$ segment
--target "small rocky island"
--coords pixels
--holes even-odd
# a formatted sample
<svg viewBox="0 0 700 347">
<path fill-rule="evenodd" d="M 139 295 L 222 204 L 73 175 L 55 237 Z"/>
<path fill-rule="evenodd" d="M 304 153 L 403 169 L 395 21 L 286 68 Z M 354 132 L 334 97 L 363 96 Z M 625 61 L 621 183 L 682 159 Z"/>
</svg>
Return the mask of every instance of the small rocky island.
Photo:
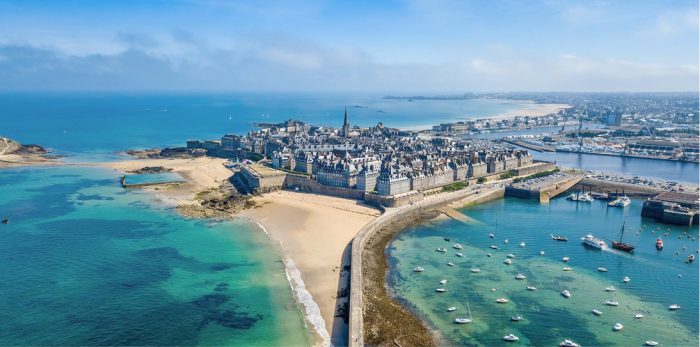
<svg viewBox="0 0 700 347">
<path fill-rule="evenodd" d="M 36 165 L 56 163 L 57 156 L 51 155 L 49 150 L 37 144 L 22 144 L 12 139 L 4 137 L 0 137 L 0 167 L 10 167 L 30 165 Z"/>
</svg>

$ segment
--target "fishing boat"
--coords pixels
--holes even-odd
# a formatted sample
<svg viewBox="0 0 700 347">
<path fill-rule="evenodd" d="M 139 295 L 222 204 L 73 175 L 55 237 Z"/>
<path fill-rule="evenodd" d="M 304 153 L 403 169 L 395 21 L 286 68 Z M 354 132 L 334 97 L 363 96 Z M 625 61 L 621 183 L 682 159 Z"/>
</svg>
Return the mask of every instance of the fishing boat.
<svg viewBox="0 0 700 347">
<path fill-rule="evenodd" d="M 510 342 L 515 342 L 519 341 L 519 339 L 516 335 L 512 334 L 508 334 L 503 337 L 503 340 Z"/>
<path fill-rule="evenodd" d="M 449 307 L 447 310 L 447 312 L 452 312 L 456 310 L 458 308 L 454 307 Z"/>
<path fill-rule="evenodd" d="M 506 259 L 504 262 L 505 264 L 510 265 L 512 264 L 512 261 L 510 259 Z"/>
<path fill-rule="evenodd" d="M 656 246 L 657 250 L 662 250 L 663 248 L 663 242 L 661 238 L 657 238 L 656 242 Z"/>
<path fill-rule="evenodd" d="M 623 207 L 623 208 L 628 206 L 631 204 L 631 200 L 626 196 L 621 196 L 607 203 L 608 207 Z"/>
<path fill-rule="evenodd" d="M 508 255 L 507 253 L 507 258 L 515 258 L 515 255 L 511 253 L 509 253 Z"/>
<path fill-rule="evenodd" d="M 419 266 L 418 266 L 414 268 L 414 272 L 423 272 L 424 270 L 425 269 Z"/>
<path fill-rule="evenodd" d="M 635 246 L 622 242 L 623 235 L 624 235 L 626 219 L 623 222 L 622 229 L 621 227 L 620 237 L 618 241 L 612 241 L 612 247 L 616 249 L 631 253 L 633 253 L 635 248 Z"/>
<path fill-rule="evenodd" d="M 455 244 L 454 243 L 453 248 L 460 250 L 464 247 L 460 244 Z"/>
<path fill-rule="evenodd" d="M 606 291 L 610 292 L 615 291 L 616 291 L 615 287 L 613 286 L 608 286 L 610 287 L 606 287 L 605 290 Z"/>
<path fill-rule="evenodd" d="M 464 256 L 463 253 L 459 252 L 458 251 L 455 255 L 458 257 L 463 257 Z"/>
<path fill-rule="evenodd" d="M 498 303 L 507 303 L 509 300 L 505 298 L 497 298 L 496 301 Z"/>
<path fill-rule="evenodd" d="M 609 306 L 619 306 L 619 302 L 617 301 L 610 300 L 606 300 L 604 303 Z"/>
<path fill-rule="evenodd" d="M 615 331 L 619 331 L 623 329 L 624 327 L 624 325 L 620 323 L 616 323 L 613 327 L 614 332 Z"/>
<path fill-rule="evenodd" d="M 472 268 L 470 271 L 473 273 L 478 273 L 482 271 L 478 268 Z"/>
<path fill-rule="evenodd" d="M 520 242 L 519 246 L 522 248 L 524 248 L 526 246 L 525 242 Z"/>
<path fill-rule="evenodd" d="M 561 293 L 561 295 L 567 298 L 570 298 L 571 297 L 571 293 L 567 290 L 563 290 Z"/>
<path fill-rule="evenodd" d="M 606 250 L 607 248 L 607 243 L 604 241 L 600 239 L 595 237 L 591 234 L 590 233 L 586 235 L 587 236 L 581 238 L 583 244 L 592 248 L 602 250 Z"/>
<path fill-rule="evenodd" d="M 440 247 L 436 248 L 437 253 L 438 252 L 445 253 L 447 252 L 447 249 Z"/>
<path fill-rule="evenodd" d="M 443 288 L 438 288 L 437 287 L 436 292 L 442 293 L 447 291 L 447 289 Z"/>
<path fill-rule="evenodd" d="M 568 238 L 564 236 L 559 235 L 555 235 L 551 234 L 551 238 L 556 241 L 568 241 Z"/>
<path fill-rule="evenodd" d="M 632 280 L 628 277 L 626 275 L 623 279 L 623 282 L 626 283 L 630 282 Z"/>
<path fill-rule="evenodd" d="M 529 291 L 537 291 L 537 288 L 533 286 L 528 286 L 525 288 Z"/>
<path fill-rule="evenodd" d="M 657 346 L 659 343 L 656 341 L 650 340 L 646 340 L 645 343 L 646 346 Z"/>
<path fill-rule="evenodd" d="M 599 267 L 598 266 L 597 271 L 602 272 L 607 272 L 608 270 L 607 268 L 603 267 Z"/>
<path fill-rule="evenodd" d="M 602 311 L 595 309 L 593 309 L 592 312 L 594 314 L 597 316 L 601 316 L 602 315 Z"/>
<path fill-rule="evenodd" d="M 639 313 L 635 315 L 635 319 L 641 319 L 645 317 L 645 315 L 641 313 Z"/>
<path fill-rule="evenodd" d="M 520 316 L 513 316 L 512 318 L 511 316 L 511 321 L 514 321 L 515 322 L 523 320 L 524 319 Z"/>
<path fill-rule="evenodd" d="M 682 307 L 681 306 L 677 304 L 673 304 L 669 306 L 669 309 L 672 310 L 678 310 Z"/>
<path fill-rule="evenodd" d="M 576 343 L 571 340 L 566 339 L 560 343 L 559 346 L 562 347 L 580 347 L 580 345 Z"/>
<path fill-rule="evenodd" d="M 525 278 L 527 277 L 522 274 L 517 274 L 515 277 L 515 279 L 520 280 L 522 280 L 527 279 Z"/>
</svg>

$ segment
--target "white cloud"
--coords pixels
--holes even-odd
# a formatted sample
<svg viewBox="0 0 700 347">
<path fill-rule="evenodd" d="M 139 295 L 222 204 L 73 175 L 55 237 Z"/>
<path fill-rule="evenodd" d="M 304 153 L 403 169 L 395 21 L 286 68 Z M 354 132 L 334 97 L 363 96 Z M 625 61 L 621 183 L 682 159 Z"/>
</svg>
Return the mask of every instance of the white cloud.
<svg viewBox="0 0 700 347">
<path fill-rule="evenodd" d="M 658 15 L 656 19 L 655 28 L 658 33 L 665 35 L 675 35 L 686 32 L 693 32 L 698 33 L 699 25 L 698 17 L 699 13 L 697 8 L 687 8 L 689 9 L 665 12 Z"/>
</svg>

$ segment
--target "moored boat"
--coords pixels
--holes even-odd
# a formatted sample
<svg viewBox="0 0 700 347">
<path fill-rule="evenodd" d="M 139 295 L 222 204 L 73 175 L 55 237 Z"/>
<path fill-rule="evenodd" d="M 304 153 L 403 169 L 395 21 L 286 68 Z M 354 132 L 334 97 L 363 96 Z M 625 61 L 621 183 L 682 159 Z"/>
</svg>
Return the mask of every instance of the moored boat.
<svg viewBox="0 0 700 347">
<path fill-rule="evenodd" d="M 512 334 L 508 334 L 503 337 L 503 340 L 510 342 L 514 342 L 519 341 L 519 339 L 516 335 Z"/>
<path fill-rule="evenodd" d="M 607 203 L 608 207 L 623 207 L 623 208 L 628 206 L 631 204 L 631 200 L 626 196 L 621 196 Z"/>
<path fill-rule="evenodd" d="M 507 303 L 509 300 L 505 298 L 497 298 L 496 301 L 498 303 Z"/>
<path fill-rule="evenodd" d="M 436 248 L 437 253 L 438 252 L 445 253 L 447 252 L 447 249 L 440 247 Z"/>
<path fill-rule="evenodd" d="M 616 323 L 613 327 L 614 332 L 615 331 L 619 331 L 623 329 L 624 327 L 624 325 L 620 323 Z"/>
<path fill-rule="evenodd" d="M 632 280 L 628 277 L 626 275 L 623 279 L 623 282 L 626 283 L 630 282 Z"/>
<path fill-rule="evenodd" d="M 659 343 L 656 341 L 650 340 L 646 340 L 645 343 L 646 346 L 657 346 Z"/>
<path fill-rule="evenodd" d="M 522 280 L 527 279 L 525 278 L 527 277 L 522 274 L 517 274 L 515 277 L 515 279 L 520 280 Z"/>
<path fill-rule="evenodd" d="M 519 246 L 522 248 L 524 248 L 526 246 L 525 242 L 520 242 Z"/>
<path fill-rule="evenodd" d="M 571 340 L 567 339 L 566 339 L 560 343 L 559 346 L 562 347 L 580 347 L 580 345 L 576 343 Z"/>
<path fill-rule="evenodd" d="M 514 321 L 515 322 L 523 320 L 524 319 L 520 316 L 513 316 L 512 318 L 511 316 L 511 321 Z"/>
<path fill-rule="evenodd" d="M 506 259 L 504 262 L 505 264 L 510 265 L 512 264 L 512 261 L 510 259 Z"/>
<path fill-rule="evenodd" d="M 607 268 L 603 267 L 599 267 L 596 269 L 600 272 L 607 272 L 608 270 Z"/>
<path fill-rule="evenodd" d="M 623 235 L 624 235 L 626 219 L 625 220 L 621 228 L 620 236 L 618 241 L 612 241 L 612 247 L 615 249 L 621 250 L 626 252 L 633 253 L 636 246 L 622 242 Z"/>
<path fill-rule="evenodd" d="M 424 268 L 419 266 L 418 266 L 414 268 L 414 272 L 423 272 L 424 270 Z"/>
<path fill-rule="evenodd" d="M 450 262 L 448 262 L 447 265 L 450 266 L 454 266 L 454 263 Z"/>
<path fill-rule="evenodd" d="M 619 302 L 617 301 L 610 300 L 606 300 L 604 303 L 609 306 L 619 306 Z"/>
<path fill-rule="evenodd" d="M 482 271 L 478 268 L 472 268 L 470 271 L 473 273 L 478 273 Z"/>
<path fill-rule="evenodd" d="M 570 271 L 573 269 L 570 267 L 565 267 L 561 270 L 564 271 Z"/>
<path fill-rule="evenodd" d="M 443 288 L 438 288 L 437 287 L 436 292 L 442 293 L 447 291 L 447 289 Z"/>
<path fill-rule="evenodd" d="M 592 312 L 594 314 L 597 316 L 601 316 L 602 315 L 602 311 L 595 309 L 593 309 Z"/>
<path fill-rule="evenodd" d="M 442 279 L 439 283 L 442 285 L 444 285 L 448 282 L 447 281 L 446 279 Z"/>
<path fill-rule="evenodd" d="M 689 255 L 686 260 L 687 264 L 688 263 L 694 262 L 695 258 L 695 256 L 693 255 Z"/>
<path fill-rule="evenodd" d="M 463 253 L 459 252 L 458 251 L 455 255 L 458 257 L 463 257 L 464 256 Z"/>
<path fill-rule="evenodd" d="M 454 248 L 459 250 L 463 248 L 463 246 L 462 245 L 457 243 L 458 244 L 454 244 L 453 247 Z"/>
<path fill-rule="evenodd" d="M 528 286 L 525 288 L 529 291 L 537 291 L 537 288 L 533 286 Z"/>
<path fill-rule="evenodd" d="M 566 256 L 562 258 L 562 259 L 563 262 L 567 262 L 571 259 L 567 256 Z"/>
<path fill-rule="evenodd" d="M 681 306 L 677 304 L 673 304 L 669 306 L 669 309 L 672 310 L 678 310 L 682 307 Z"/>
<path fill-rule="evenodd" d="M 566 298 L 570 298 L 571 297 L 571 293 L 567 290 L 566 289 L 562 291 L 561 294 L 563 296 Z"/>
<path fill-rule="evenodd" d="M 605 290 L 606 291 L 610 292 L 615 291 L 616 291 L 616 288 L 613 286 L 608 286 L 610 287 L 606 287 Z"/>
<path fill-rule="evenodd" d="M 498 247 L 494 245 L 490 245 L 489 248 L 496 250 L 498 250 Z"/>
<path fill-rule="evenodd" d="M 507 254 L 507 258 L 515 258 L 515 255 L 511 254 L 513 253 L 508 253 L 510 254 Z"/>
<path fill-rule="evenodd" d="M 656 246 L 657 250 L 662 250 L 663 248 L 663 242 L 661 238 L 657 238 L 656 242 Z"/>
<path fill-rule="evenodd" d="M 449 307 L 447 310 L 447 312 L 452 312 L 456 310 L 458 308 L 454 307 Z"/>
<path fill-rule="evenodd" d="M 457 318 L 453 321 L 457 324 L 467 324 L 472 322 L 472 320 L 468 318 L 463 318 L 463 317 L 461 318 Z"/>
<path fill-rule="evenodd" d="M 635 315 L 635 319 L 641 319 L 645 317 L 645 315 L 641 313 L 639 313 Z"/>
<path fill-rule="evenodd" d="M 540 251 L 539 253 L 541 256 L 545 255 L 545 252 L 544 251 Z"/>
<path fill-rule="evenodd" d="M 568 241 L 568 238 L 564 236 L 559 235 L 555 235 L 551 234 L 551 238 L 556 241 Z"/>
</svg>

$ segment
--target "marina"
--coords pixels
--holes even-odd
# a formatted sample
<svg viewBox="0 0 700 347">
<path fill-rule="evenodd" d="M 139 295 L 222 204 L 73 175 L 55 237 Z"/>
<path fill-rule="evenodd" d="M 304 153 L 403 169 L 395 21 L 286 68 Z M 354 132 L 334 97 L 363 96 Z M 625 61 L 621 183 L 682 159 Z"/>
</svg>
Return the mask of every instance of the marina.
<svg viewBox="0 0 700 347">
<path fill-rule="evenodd" d="M 566 340 L 593 345 L 629 345 L 632 340 L 644 345 L 646 340 L 667 345 L 696 345 L 698 341 L 697 319 L 698 299 L 698 268 L 686 263 L 687 256 L 699 250 L 697 241 L 684 237 L 680 239 L 671 236 L 698 233 L 697 227 L 668 226 L 640 216 L 641 201 L 634 198 L 629 206 L 623 209 L 608 208 L 606 201 L 596 200 L 585 205 L 572 203 L 562 196 L 545 205 L 528 200 L 508 198 L 458 210 L 481 223 L 469 225 L 452 220 L 436 221 L 409 228 L 400 234 L 390 243 L 389 253 L 390 273 L 387 281 L 400 301 L 437 330 L 452 344 L 481 345 L 500 345 L 508 334 L 516 335 L 523 345 L 557 345 Z M 637 246 L 634 254 L 608 247 L 604 250 L 585 246 L 580 242 L 554 242 L 551 236 L 556 235 L 577 240 L 589 233 L 608 244 L 620 238 L 620 226 L 624 222 L 626 230 L 624 240 Z M 434 308 L 469 300 L 474 319 L 468 326 L 455 328 L 451 314 Z M 444 255 L 428 251 L 431 247 L 448 246 L 445 237 L 462 245 L 465 257 L 454 262 L 454 268 L 444 272 Z M 449 279 L 449 292 L 439 296 L 429 295 L 426 286 L 430 276 L 440 276 Z M 426 268 L 426 276 L 411 276 L 411 267 L 403 268 L 406 262 L 417 263 Z M 670 233 L 663 251 L 656 250 L 656 233 Z M 501 249 L 488 249 L 494 241 L 502 243 Z M 490 238 L 497 219 L 499 224 L 497 236 Z M 562 257 L 567 259 L 566 267 L 572 271 L 561 271 Z M 510 266 L 503 264 L 503 258 L 516 260 Z M 527 317 L 515 325 L 511 317 Z M 539 224 L 542 218 L 547 218 L 547 224 Z M 477 281 L 463 280 L 479 276 Z M 529 247 L 518 247 L 524 241 Z M 614 329 L 618 322 L 623 328 Z M 477 267 L 480 273 L 470 272 Z"/>
</svg>

